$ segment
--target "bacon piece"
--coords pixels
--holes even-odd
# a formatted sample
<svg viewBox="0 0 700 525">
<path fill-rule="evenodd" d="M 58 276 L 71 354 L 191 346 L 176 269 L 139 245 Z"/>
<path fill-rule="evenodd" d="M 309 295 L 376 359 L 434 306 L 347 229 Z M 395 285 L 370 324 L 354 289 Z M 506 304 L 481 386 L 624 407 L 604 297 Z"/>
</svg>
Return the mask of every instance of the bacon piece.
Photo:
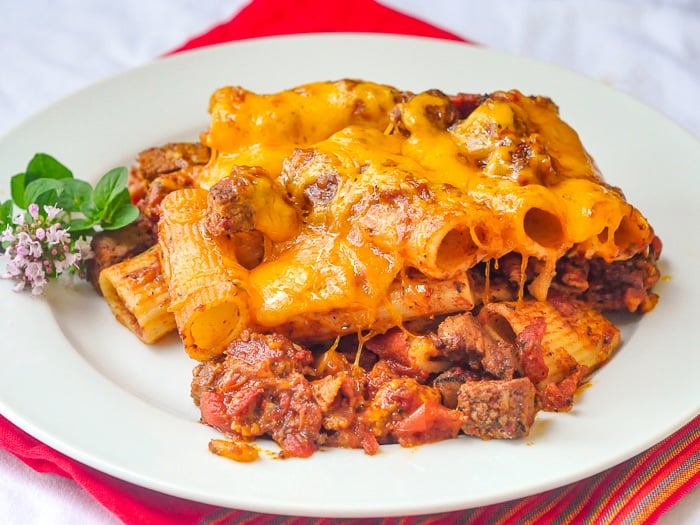
<svg viewBox="0 0 700 525">
<path fill-rule="evenodd" d="M 365 383 L 365 397 L 369 399 L 373 398 L 381 387 L 386 383 L 401 376 L 398 373 L 387 365 L 386 360 L 378 360 L 365 375 L 364 379 Z"/>
<path fill-rule="evenodd" d="M 357 382 L 354 378 L 345 372 L 326 376 L 311 383 L 313 394 L 323 413 L 323 428 L 330 430 L 341 430 L 350 428 L 356 420 L 356 411 L 363 401 Z"/>
<path fill-rule="evenodd" d="M 411 336 L 399 328 L 395 328 L 387 332 L 374 337 L 365 343 L 365 347 L 383 359 L 389 368 L 399 375 L 405 377 L 412 377 L 423 383 L 434 370 L 430 368 L 431 363 L 428 356 L 418 355 L 412 355 L 418 350 L 423 350 L 417 347 L 423 342 L 430 344 L 430 341 L 419 336 Z M 416 340 L 412 349 L 412 339 Z M 435 350 L 432 344 L 430 349 Z"/>
</svg>

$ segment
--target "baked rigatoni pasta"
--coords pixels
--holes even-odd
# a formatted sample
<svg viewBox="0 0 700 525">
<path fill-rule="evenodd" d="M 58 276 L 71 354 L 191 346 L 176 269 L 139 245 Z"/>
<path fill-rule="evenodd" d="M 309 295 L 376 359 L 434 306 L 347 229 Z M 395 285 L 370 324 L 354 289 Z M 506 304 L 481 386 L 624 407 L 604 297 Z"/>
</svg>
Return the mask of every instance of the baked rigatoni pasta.
<svg viewBox="0 0 700 525">
<path fill-rule="evenodd" d="M 240 87 L 223 87 L 210 99 L 211 122 L 201 141 L 211 156 L 188 172 L 186 182 L 166 196 L 148 194 L 149 180 L 138 181 L 148 196 L 139 203 L 157 227 L 162 276 L 169 298 L 168 306 L 188 354 L 202 363 L 195 368 L 192 394 L 205 422 L 242 440 L 271 435 L 285 455 L 306 456 L 322 445 L 357 447 L 374 454 L 382 443 L 418 444 L 468 434 L 487 439 L 527 436 L 537 410 L 570 410 L 576 389 L 620 345 L 619 332 L 602 314 L 608 311 L 648 312 L 658 299 L 651 289 L 659 277 L 660 240 L 641 212 L 628 202 L 619 188 L 607 184 L 573 128 L 561 120 L 557 106 L 550 99 L 513 90 L 481 95 L 447 95 L 437 90 L 415 93 L 367 81 L 314 82 L 273 94 L 258 94 Z M 142 291 L 131 288 L 136 304 Z"/>
<path fill-rule="evenodd" d="M 162 267 L 163 275 L 167 281 L 170 298 L 168 309 L 174 314 L 178 330 L 187 351 L 192 357 L 202 360 L 218 355 L 237 336 L 248 321 L 248 302 L 244 284 L 247 270 L 238 263 L 233 248 L 226 243 L 216 243 L 207 237 L 202 224 L 207 204 L 207 193 L 203 190 L 191 188 L 172 192 L 161 202 L 161 217 L 159 223 L 159 243 L 162 253 Z"/>
<path fill-rule="evenodd" d="M 160 260 L 160 247 L 155 245 L 140 254 L 108 267 L 99 273 L 99 286 L 102 294 L 118 321 L 124 325 L 146 343 L 154 343 L 173 331 L 176 327 L 175 319 L 169 309 L 171 301 L 168 286 L 161 271 Z"/>
</svg>

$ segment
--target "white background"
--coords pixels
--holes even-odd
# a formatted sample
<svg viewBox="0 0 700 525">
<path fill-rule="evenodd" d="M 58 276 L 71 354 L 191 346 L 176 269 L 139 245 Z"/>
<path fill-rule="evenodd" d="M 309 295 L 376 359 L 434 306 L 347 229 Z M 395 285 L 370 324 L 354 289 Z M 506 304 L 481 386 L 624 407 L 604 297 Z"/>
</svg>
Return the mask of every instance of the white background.
<svg viewBox="0 0 700 525">
<path fill-rule="evenodd" d="M 483 45 L 556 63 L 607 83 L 653 106 L 700 139 L 700 0 L 434 0 L 381 0 L 387 4 Z M 236 13 L 246 2 L 239 0 L 5 0 L 0 18 L 0 135 L 46 105 L 83 86 L 134 66 L 144 64 Z M 57 476 L 36 473 L 3 449 L 0 453 L 0 524 L 107 524 L 118 522 L 74 483 Z M 700 524 L 700 493 L 698 489 L 661 518 L 661 524 Z"/>
</svg>

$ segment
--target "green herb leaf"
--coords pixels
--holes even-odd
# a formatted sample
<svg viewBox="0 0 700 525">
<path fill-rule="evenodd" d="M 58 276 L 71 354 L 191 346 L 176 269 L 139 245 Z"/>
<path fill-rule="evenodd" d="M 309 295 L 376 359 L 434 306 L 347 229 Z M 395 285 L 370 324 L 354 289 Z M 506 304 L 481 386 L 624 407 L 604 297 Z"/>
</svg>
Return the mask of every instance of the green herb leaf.
<svg viewBox="0 0 700 525">
<path fill-rule="evenodd" d="M 119 167 L 108 171 L 98 182 L 93 191 L 92 198 L 94 204 L 97 209 L 106 209 L 110 201 L 118 197 L 119 195 L 126 187 L 128 176 L 128 170 L 124 167 Z"/>
<path fill-rule="evenodd" d="M 138 208 L 132 204 L 128 204 L 117 209 L 115 213 L 111 216 L 109 224 L 103 224 L 103 228 L 106 230 L 113 230 L 121 228 L 131 223 L 137 219 L 140 213 Z"/>
<path fill-rule="evenodd" d="M 71 219 L 67 225 L 72 235 L 80 236 L 81 235 L 93 235 L 94 231 L 93 229 L 95 222 L 90 219 L 82 218 Z"/>
<path fill-rule="evenodd" d="M 16 205 L 22 209 L 26 209 L 27 205 L 25 197 L 25 187 L 26 173 L 19 173 L 11 177 L 10 185 L 11 183 L 11 196 Z"/>
<path fill-rule="evenodd" d="M 131 204 L 131 199 L 128 190 L 124 187 L 121 191 L 114 195 L 104 208 L 102 218 L 103 222 L 107 223 L 111 222 L 112 217 L 120 208 Z"/>
<path fill-rule="evenodd" d="M 60 179 L 73 178 L 72 172 L 65 166 L 53 157 L 44 153 L 37 153 L 30 161 L 26 170 L 27 179 L 26 183 L 28 184 L 34 180 L 39 178 Z"/>
<path fill-rule="evenodd" d="M 92 186 L 87 182 L 77 179 L 66 179 L 61 181 L 62 185 L 62 191 L 58 196 L 57 206 L 70 213 L 82 211 L 84 206 L 90 203 L 92 192 Z"/>
<path fill-rule="evenodd" d="M 115 229 L 115 217 L 119 216 L 123 218 L 125 213 L 129 216 L 132 212 L 125 211 L 132 207 L 130 194 L 126 188 L 124 188 L 111 199 L 105 208 L 101 223 L 102 227 L 106 229 Z"/>
<path fill-rule="evenodd" d="M 7 225 L 12 223 L 12 217 L 14 206 L 12 200 L 8 199 L 0 205 L 0 229 L 4 230 Z"/>
<path fill-rule="evenodd" d="M 11 196 L 16 205 L 22 209 L 26 209 L 28 205 L 35 201 L 29 198 L 26 193 L 28 186 L 33 182 L 40 179 L 59 180 L 74 178 L 72 172 L 55 158 L 45 153 L 36 153 L 28 164 L 25 172 L 14 175 L 11 179 Z"/>
<path fill-rule="evenodd" d="M 0 211 L 0 224 L 11 223 L 13 204 L 24 210 L 34 202 L 40 207 L 40 213 L 44 216 L 43 206 L 52 205 L 62 209 L 68 215 L 62 219 L 68 221 L 68 225 L 73 232 L 80 232 L 88 236 L 95 233 L 95 227 L 99 225 L 103 229 L 118 229 L 132 222 L 138 217 L 139 211 L 132 205 L 130 195 L 127 187 L 128 171 L 125 167 L 114 168 L 101 177 L 94 188 L 87 182 L 75 178 L 69 169 L 53 157 L 44 153 L 37 153 L 30 161 L 25 172 L 17 174 L 11 178 L 11 190 L 12 200 L 2 204 Z"/>
<path fill-rule="evenodd" d="M 59 196 L 63 190 L 63 185 L 60 180 L 48 178 L 40 178 L 28 183 L 25 189 L 24 194 L 25 199 L 28 204 L 35 203 L 40 206 L 47 205 L 56 205 Z"/>
</svg>

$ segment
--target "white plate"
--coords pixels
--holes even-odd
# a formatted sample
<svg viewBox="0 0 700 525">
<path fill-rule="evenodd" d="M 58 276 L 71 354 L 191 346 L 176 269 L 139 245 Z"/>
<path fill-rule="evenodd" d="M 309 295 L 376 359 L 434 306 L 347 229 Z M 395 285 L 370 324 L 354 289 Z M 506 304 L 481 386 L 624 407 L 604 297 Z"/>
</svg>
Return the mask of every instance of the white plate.
<svg viewBox="0 0 700 525">
<path fill-rule="evenodd" d="M 118 76 L 68 97 L 25 122 L 0 140 L 0 200 L 8 197 L 10 175 L 22 170 L 33 153 L 41 150 L 57 157 L 82 178 L 94 178 L 117 165 L 128 164 L 141 149 L 176 139 L 194 139 L 208 124 L 207 105 L 210 92 L 224 84 L 239 84 L 258 91 L 275 91 L 309 81 L 353 77 L 385 82 L 414 91 L 437 87 L 446 92 L 479 92 L 516 88 L 528 94 L 548 94 L 559 104 L 563 118 L 574 126 L 610 182 L 623 188 L 629 200 L 645 213 L 665 243 L 662 264 L 665 277 L 657 287 L 662 299 L 654 312 L 624 326 L 624 347 L 597 373 L 570 414 L 540 414 L 528 440 L 488 442 L 465 438 L 409 449 L 389 445 L 373 458 L 357 450 L 325 450 L 308 459 L 275 460 L 268 457 L 251 464 L 240 464 L 209 454 L 206 443 L 216 433 L 197 422 L 198 414 L 189 397 L 190 361 L 174 338 L 152 348 L 141 344 L 113 320 L 106 305 L 85 285 L 75 290 L 50 288 L 47 300 L 10 292 L 11 282 L 0 282 L 0 326 L 3 336 L 0 358 L 0 412 L 23 429 L 71 457 L 124 480 L 179 497 L 236 508 L 280 514 L 351 517 L 419 514 L 468 508 L 528 495 L 584 478 L 631 457 L 664 438 L 700 412 L 700 340 L 696 317 L 700 309 L 700 244 L 697 233 L 700 222 L 700 144 L 673 123 L 634 100 L 600 84 L 552 66 L 452 42 L 394 36 L 320 35 L 251 40 L 182 54 Z"/>
</svg>

